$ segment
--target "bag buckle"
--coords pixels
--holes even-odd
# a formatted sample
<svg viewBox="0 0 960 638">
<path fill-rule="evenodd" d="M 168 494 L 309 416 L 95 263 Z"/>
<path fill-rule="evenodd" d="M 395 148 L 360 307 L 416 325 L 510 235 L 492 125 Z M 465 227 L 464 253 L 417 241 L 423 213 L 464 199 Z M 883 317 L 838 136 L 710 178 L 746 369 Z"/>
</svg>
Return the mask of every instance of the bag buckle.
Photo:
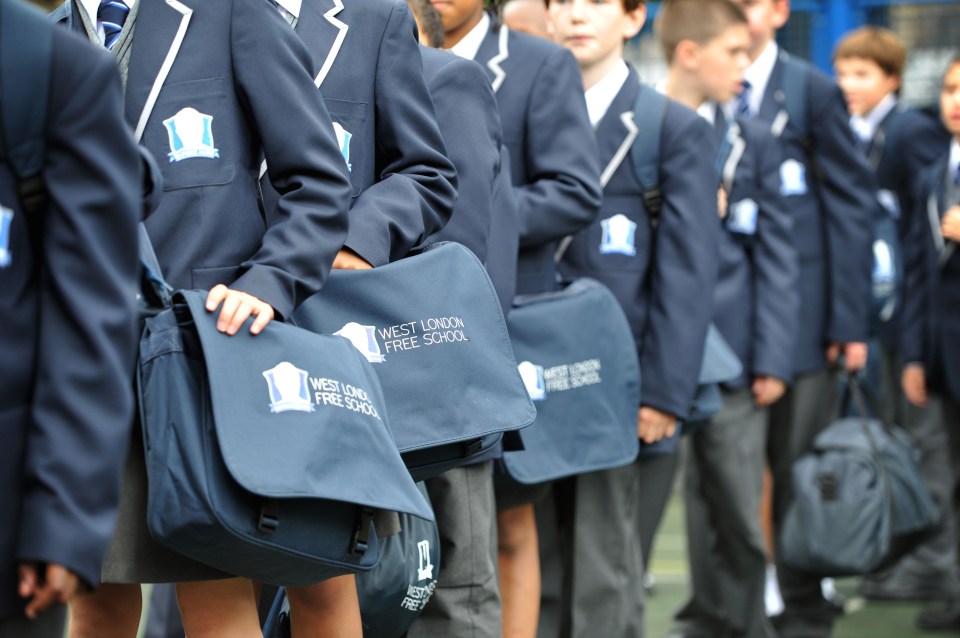
<svg viewBox="0 0 960 638">
<path fill-rule="evenodd" d="M 257 527 L 259 531 L 270 534 L 275 532 L 279 526 L 279 503 L 274 500 L 265 501 L 261 504 L 260 513 Z"/>
<path fill-rule="evenodd" d="M 464 457 L 469 458 L 475 455 L 481 451 L 483 446 L 483 438 L 478 438 L 469 441 L 465 443 L 464 448 Z"/>
<path fill-rule="evenodd" d="M 363 507 L 360 511 L 357 522 L 355 526 L 348 551 L 352 555 L 361 556 L 366 552 L 369 547 L 369 532 L 374 512 L 371 508 Z"/>
</svg>

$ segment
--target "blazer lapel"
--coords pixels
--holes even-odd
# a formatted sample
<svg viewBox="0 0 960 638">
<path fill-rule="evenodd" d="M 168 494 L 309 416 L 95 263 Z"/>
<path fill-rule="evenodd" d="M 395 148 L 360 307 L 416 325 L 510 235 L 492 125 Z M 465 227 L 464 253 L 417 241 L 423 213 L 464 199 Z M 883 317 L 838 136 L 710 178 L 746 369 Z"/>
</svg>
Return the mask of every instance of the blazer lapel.
<svg viewBox="0 0 960 638">
<path fill-rule="evenodd" d="M 771 130 L 777 138 L 781 135 L 789 120 L 789 116 L 786 106 L 786 100 L 782 84 L 783 67 L 787 54 L 781 50 L 774 66 L 763 97 L 758 115 L 762 121 L 771 122 Z"/>
<path fill-rule="evenodd" d="M 179 53 L 192 16 L 193 10 L 181 0 L 141 0 L 137 21 L 142 25 L 135 32 L 131 56 L 129 81 L 125 102 L 125 112 L 128 123 L 134 127 L 135 138 L 139 143 L 160 92 Z M 148 78 L 154 78 L 148 88 Z"/>
<path fill-rule="evenodd" d="M 597 125 L 597 137 L 599 142 L 601 163 L 606 162 L 600 178 L 601 187 L 605 188 L 629 153 L 638 134 L 633 107 L 639 87 L 639 81 L 632 68 L 628 78 L 611 104 L 608 111 Z"/>
<path fill-rule="evenodd" d="M 936 186 L 931 192 L 927 201 L 927 216 L 933 242 L 938 254 L 939 262 L 941 266 L 951 257 L 955 249 L 955 242 L 947 242 L 942 234 L 941 223 L 942 218 L 941 211 L 946 211 L 946 181 L 945 177 L 949 161 L 943 161 L 938 163 L 935 174 L 939 176 Z"/>
<path fill-rule="evenodd" d="M 305 0 L 302 5 L 296 31 L 310 51 L 316 66 L 319 70 L 315 80 L 316 87 L 320 87 L 329 73 L 341 49 L 349 28 L 340 15 L 344 8 L 343 0 Z"/>
<path fill-rule="evenodd" d="M 502 65 L 510 56 L 509 49 L 509 28 L 501 24 L 497 29 L 495 20 L 491 20 L 491 26 L 476 54 L 475 61 L 485 67 L 491 79 L 491 85 L 495 94 L 506 80 L 507 72 Z"/>
<path fill-rule="evenodd" d="M 725 189 L 728 195 L 732 192 L 737 171 L 746 149 L 746 141 L 742 135 L 742 131 L 739 125 L 734 119 L 727 128 L 725 141 L 721 145 L 721 149 L 728 150 L 722 158 L 723 163 L 720 169 L 721 182 Z"/>
</svg>

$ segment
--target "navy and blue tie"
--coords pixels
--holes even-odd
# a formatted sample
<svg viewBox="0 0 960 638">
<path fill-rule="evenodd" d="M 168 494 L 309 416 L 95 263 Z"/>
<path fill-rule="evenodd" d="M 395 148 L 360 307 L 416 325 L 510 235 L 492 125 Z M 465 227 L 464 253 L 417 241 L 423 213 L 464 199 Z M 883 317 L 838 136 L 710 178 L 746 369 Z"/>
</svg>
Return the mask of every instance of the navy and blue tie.
<svg viewBox="0 0 960 638">
<path fill-rule="evenodd" d="M 736 113 L 738 116 L 749 117 L 751 116 L 751 108 L 750 104 L 752 93 L 752 86 L 750 82 L 744 79 L 742 90 L 737 100 L 736 109 Z"/>
<path fill-rule="evenodd" d="M 104 30 L 104 45 L 108 50 L 113 46 L 120 34 L 127 17 L 131 9 L 120 0 L 101 0 L 97 14 Z"/>
</svg>

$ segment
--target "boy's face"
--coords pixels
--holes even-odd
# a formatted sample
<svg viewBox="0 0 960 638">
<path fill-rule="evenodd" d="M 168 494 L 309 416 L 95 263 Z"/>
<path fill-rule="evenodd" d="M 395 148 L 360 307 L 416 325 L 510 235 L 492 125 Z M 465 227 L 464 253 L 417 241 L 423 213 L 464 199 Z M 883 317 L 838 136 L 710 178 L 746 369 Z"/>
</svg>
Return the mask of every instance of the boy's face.
<svg viewBox="0 0 960 638">
<path fill-rule="evenodd" d="M 624 40 L 631 38 L 639 32 L 646 18 L 646 10 L 644 4 L 630 12 L 626 12 L 621 0 L 551 0 L 548 13 L 549 19 L 549 29 L 554 41 L 572 52 L 583 71 L 614 61 L 622 57 Z"/>
<path fill-rule="evenodd" d="M 945 75 L 941 91 L 940 105 L 943 122 L 948 130 L 955 138 L 960 139 L 960 63 L 954 63 Z"/>
<path fill-rule="evenodd" d="M 839 85 L 843 92 L 849 112 L 853 115 L 863 116 L 869 113 L 888 95 L 896 91 L 899 87 L 899 78 L 889 75 L 872 59 L 858 57 L 838 58 L 834 65 Z"/>
<path fill-rule="evenodd" d="M 433 7 L 440 13 L 444 28 L 447 33 L 455 32 L 478 23 L 484 9 L 483 0 L 430 0 Z"/>
<path fill-rule="evenodd" d="M 748 53 L 750 40 L 747 25 L 737 24 L 729 27 L 719 35 L 702 46 L 695 46 L 692 55 L 693 68 L 700 88 L 709 99 L 719 103 L 727 103 L 741 92 L 745 72 L 751 62 Z"/>
<path fill-rule="evenodd" d="M 761 54 L 768 43 L 774 40 L 777 31 L 788 21 L 790 9 L 789 0 L 733 0 L 742 7 L 748 19 L 750 40 L 750 56 L 753 61 Z"/>
</svg>

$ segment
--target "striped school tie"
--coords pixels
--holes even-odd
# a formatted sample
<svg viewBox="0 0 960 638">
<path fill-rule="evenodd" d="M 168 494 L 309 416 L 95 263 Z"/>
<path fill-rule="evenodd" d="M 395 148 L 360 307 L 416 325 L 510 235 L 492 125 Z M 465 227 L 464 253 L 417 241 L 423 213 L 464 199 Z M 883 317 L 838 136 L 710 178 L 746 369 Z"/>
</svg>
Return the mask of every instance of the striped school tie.
<svg viewBox="0 0 960 638">
<path fill-rule="evenodd" d="M 752 116 L 750 102 L 752 94 L 752 86 L 750 82 L 744 79 L 742 90 L 737 99 L 736 110 L 736 115 L 744 117 L 748 117 Z"/>
<path fill-rule="evenodd" d="M 122 0 L 101 0 L 96 17 L 101 21 L 104 31 L 104 45 L 108 50 L 113 46 L 120 34 L 130 9 Z"/>
</svg>

